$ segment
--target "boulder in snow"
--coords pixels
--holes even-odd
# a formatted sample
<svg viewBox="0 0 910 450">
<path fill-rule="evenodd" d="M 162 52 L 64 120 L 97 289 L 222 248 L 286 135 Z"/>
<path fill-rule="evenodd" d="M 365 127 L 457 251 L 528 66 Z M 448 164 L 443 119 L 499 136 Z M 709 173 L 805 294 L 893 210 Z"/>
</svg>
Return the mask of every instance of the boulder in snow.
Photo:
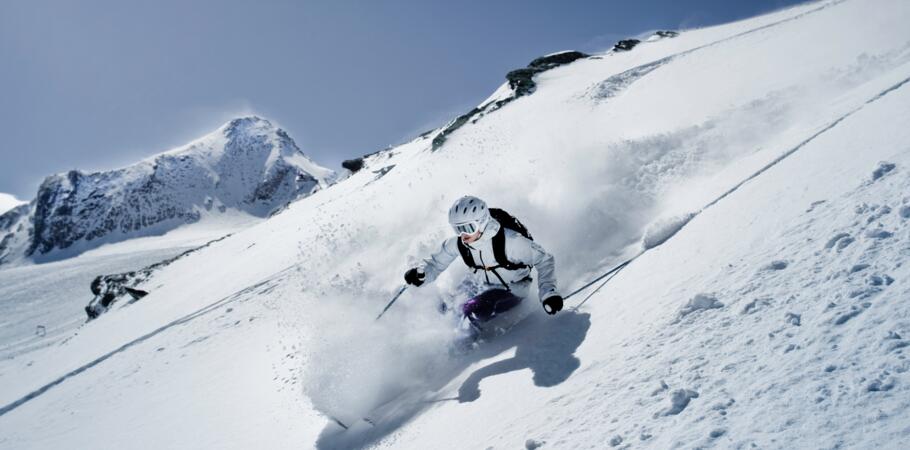
<svg viewBox="0 0 910 450">
<path fill-rule="evenodd" d="M 613 51 L 628 51 L 632 49 L 642 41 L 635 39 L 624 39 L 626 40 L 621 40 L 616 43 L 613 48 Z"/>
</svg>

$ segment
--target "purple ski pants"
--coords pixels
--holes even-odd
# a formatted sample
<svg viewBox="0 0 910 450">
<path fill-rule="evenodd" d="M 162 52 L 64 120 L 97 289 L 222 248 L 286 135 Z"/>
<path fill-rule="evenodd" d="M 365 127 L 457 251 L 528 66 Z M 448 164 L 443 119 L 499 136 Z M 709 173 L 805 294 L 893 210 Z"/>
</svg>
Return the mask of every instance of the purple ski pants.
<svg viewBox="0 0 910 450">
<path fill-rule="evenodd" d="M 499 314 L 515 307 L 522 301 L 522 298 L 517 296 L 510 291 L 505 289 L 494 288 L 483 292 L 468 300 L 462 307 L 462 314 L 473 322 L 484 322 L 489 320 Z"/>
</svg>

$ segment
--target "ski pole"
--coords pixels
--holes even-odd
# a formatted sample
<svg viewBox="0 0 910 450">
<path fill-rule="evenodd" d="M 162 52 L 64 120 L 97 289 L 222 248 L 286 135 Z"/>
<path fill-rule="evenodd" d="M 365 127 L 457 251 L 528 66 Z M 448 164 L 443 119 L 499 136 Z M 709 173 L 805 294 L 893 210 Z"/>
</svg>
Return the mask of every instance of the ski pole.
<svg viewBox="0 0 910 450">
<path fill-rule="evenodd" d="M 408 286 L 403 284 L 398 291 L 385 307 L 382 311 L 376 318 L 375 320 L 379 320 L 382 316 L 392 305 L 404 292 Z"/>
<path fill-rule="evenodd" d="M 569 294 L 563 297 L 564 300 L 568 300 L 568 299 L 601 280 L 606 277 L 621 270 L 629 264 L 644 252 L 638 254 L 620 264 L 581 287 L 577 289 Z"/>
</svg>

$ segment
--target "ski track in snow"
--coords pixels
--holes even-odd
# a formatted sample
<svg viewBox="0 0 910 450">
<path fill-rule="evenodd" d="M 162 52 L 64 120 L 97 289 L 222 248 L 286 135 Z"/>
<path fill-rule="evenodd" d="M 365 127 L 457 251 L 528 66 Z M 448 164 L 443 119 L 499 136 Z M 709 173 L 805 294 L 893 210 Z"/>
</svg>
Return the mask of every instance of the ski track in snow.
<svg viewBox="0 0 910 450">
<path fill-rule="evenodd" d="M 589 97 L 599 101 L 606 100 L 616 96 L 644 76 L 675 60 L 703 49 L 712 47 L 746 36 L 782 25 L 799 19 L 807 15 L 814 14 L 848 0 L 833 0 L 823 4 L 817 8 L 762 26 L 700 46 L 629 69 L 621 73 L 614 75 L 586 90 L 584 97 Z"/>
<path fill-rule="evenodd" d="M 579 62 L 541 75 L 540 90 L 451 135 L 444 151 L 431 154 L 420 138 L 376 159 L 342 183 L 295 204 L 264 223 L 167 267 L 155 280 L 151 295 L 92 324 L 65 344 L 1 362 L 5 406 L 0 409 L 0 448 L 120 447 L 141 441 L 149 447 L 486 448 L 899 448 L 910 436 L 905 417 L 910 402 L 908 289 L 910 246 L 910 169 L 906 45 L 871 32 L 833 27 L 859 11 L 883 21 L 881 10 L 843 1 L 799 7 L 688 40 L 688 51 L 669 50 L 702 30 L 645 45 L 615 58 Z M 642 244 L 647 250 L 578 303 L 553 318 L 536 311 L 507 334 L 461 359 L 439 358 L 450 325 L 434 311 L 439 301 L 457 300 L 464 270 L 452 269 L 433 286 L 405 294 L 378 324 L 374 319 L 411 255 L 425 254 L 438 244 L 452 189 L 494 193 L 559 255 L 562 288 L 592 279 L 583 270 L 611 266 Z M 738 53 L 754 46 L 762 57 L 783 65 L 794 36 L 845 52 L 832 64 L 819 57 L 804 75 L 795 70 L 747 79 L 730 98 L 709 96 L 730 78 L 718 76 L 693 119 L 669 102 L 670 119 L 652 112 L 677 90 L 645 92 L 664 77 L 710 75 L 718 62 L 750 63 Z M 569 118 L 584 126 L 524 123 L 544 110 L 586 115 Z M 831 44 L 844 33 L 860 35 L 886 49 Z M 602 87 L 610 102 L 578 101 L 578 88 Z M 887 18 L 907 16 L 900 3 L 882 1 Z M 578 162 L 550 156 L 562 144 Z M 351 429 L 344 431 L 326 416 L 342 417 Z M 485 181 L 490 166 L 506 180 Z M 102 417 L 104 433 L 86 433 Z M 429 217 L 432 223 L 418 224 L 401 218 Z M 878 25 L 899 40 L 907 33 Z M 577 141 L 565 137 L 581 131 L 592 135 Z M 653 61 L 628 67 L 641 54 Z M 783 36 L 755 34 L 775 27 Z M 823 82 L 814 93 L 804 85 Z M 685 200 L 678 210 L 665 204 Z"/>
<path fill-rule="evenodd" d="M 610 445 L 633 441 L 651 448 L 748 448 L 770 422 L 780 433 L 806 426 L 822 431 L 812 442 L 819 448 L 840 448 L 872 444 L 864 440 L 856 441 L 855 430 L 841 424 L 854 422 L 826 415 L 845 403 L 855 403 L 859 411 L 877 411 L 864 424 L 888 427 L 891 431 L 878 435 L 882 444 L 905 441 L 910 434 L 899 419 L 910 403 L 904 381 L 910 365 L 901 350 L 908 345 L 904 338 L 909 325 L 906 309 L 897 307 L 910 293 L 894 276 L 894 270 L 907 274 L 903 264 L 910 253 L 910 230 L 906 218 L 894 212 L 910 201 L 908 197 L 894 197 L 910 184 L 910 172 L 880 173 L 894 163 L 880 163 L 867 180 L 837 199 L 829 199 L 807 210 L 804 216 L 781 233 L 772 248 L 752 257 L 770 261 L 758 270 L 748 264 L 729 267 L 708 283 L 722 289 L 718 296 L 730 302 L 729 306 L 708 301 L 717 311 L 682 316 L 679 322 L 654 330 L 653 338 L 623 342 L 622 347 L 642 347 L 643 353 L 633 351 L 617 370 L 622 374 L 568 399 L 560 399 L 561 404 L 584 403 L 592 409 L 570 428 L 586 430 L 603 429 L 604 419 L 623 418 L 621 427 L 597 433 L 613 437 Z M 699 407 L 691 421 L 710 423 L 711 433 L 694 439 L 684 433 L 656 436 L 659 424 L 641 418 L 643 411 L 654 410 L 653 419 L 682 411 L 691 402 Z M 614 410 L 617 391 L 636 398 L 633 408 Z M 794 444 L 772 438 L 765 442 L 770 447 L 789 447 Z M 684 341 L 689 351 L 684 357 L 670 350 Z M 584 370 L 611 373 L 612 369 L 596 363 Z M 636 376 L 640 367 L 664 368 L 641 377 Z M 733 379 L 754 380 L 751 384 L 733 389 Z M 815 412 L 807 414 L 804 406 L 789 406 L 793 401 L 805 401 Z M 782 412 L 779 418 L 762 416 L 769 409 Z M 780 363 L 768 365 L 769 353 Z M 786 264 L 771 258 L 787 256 Z M 558 435 L 548 440 L 559 444 Z M 669 396 L 670 408 L 663 407 Z"/>
<path fill-rule="evenodd" d="M 288 271 L 295 269 L 296 265 L 284 269 L 264 280 L 247 287 L 190 314 L 173 321 L 125 344 L 99 357 L 94 360 L 67 373 L 52 382 L 47 384 L 17 400 L 0 408 L 0 417 L 45 393 L 52 388 L 92 368 L 114 356 L 127 350 L 176 326 L 185 324 L 199 317 L 217 310 L 235 301 L 244 299 L 250 296 L 267 294 L 281 279 Z"/>
<path fill-rule="evenodd" d="M 783 232 L 781 247 L 774 253 L 788 256 L 793 262 L 774 270 L 755 270 L 747 266 L 730 268 L 712 284 L 724 287 L 720 298 L 729 299 L 730 305 L 709 306 L 720 309 L 713 318 L 708 311 L 680 317 L 680 322 L 661 329 L 643 347 L 648 350 L 623 362 L 623 366 L 634 373 L 637 367 L 664 367 L 664 373 L 637 379 L 634 394 L 649 385 L 657 386 L 653 398 L 642 397 L 636 406 L 657 411 L 654 416 L 677 414 L 691 401 L 701 403 L 694 420 L 716 423 L 714 432 L 684 446 L 746 448 L 752 439 L 738 440 L 739 433 L 750 434 L 746 424 L 779 423 L 782 431 L 798 423 L 813 422 L 824 433 L 816 443 L 827 442 L 832 448 L 844 446 L 854 432 L 824 414 L 844 402 L 854 402 L 864 410 L 878 411 L 879 418 L 893 416 L 910 407 L 908 389 L 896 380 L 909 380 L 910 363 L 899 351 L 909 344 L 902 336 L 910 325 L 905 309 L 894 309 L 910 293 L 889 274 L 901 267 L 910 250 L 910 230 L 905 219 L 891 212 L 910 199 L 889 196 L 910 184 L 910 173 L 901 173 L 880 184 L 865 184 L 806 216 Z M 861 242 L 839 249 L 818 242 L 806 244 L 802 238 L 807 235 L 857 236 Z M 643 421 L 637 425 L 616 431 L 628 441 L 644 435 L 653 438 L 652 426 Z M 773 409 L 783 413 L 780 418 L 755 417 L 756 404 L 774 403 Z M 691 352 L 683 358 L 663 350 L 682 340 L 689 340 Z M 900 386 L 904 400 L 878 404 L 880 394 Z M 801 400 L 813 405 L 815 419 L 803 417 L 803 408 L 788 408 L 787 403 Z M 726 385 L 731 378 L 757 380 L 757 384 L 731 391 Z M 901 233 L 883 238 L 867 237 L 869 230 L 886 229 Z M 641 416 L 639 410 L 608 411 L 609 417 Z M 854 216 L 836 205 L 858 202 Z M 766 353 L 777 355 L 781 365 L 766 365 Z M 660 387 L 666 379 L 679 388 L 671 393 Z M 663 411 L 657 407 L 670 395 L 672 408 Z M 811 292 L 840 292 L 832 299 Z M 852 322 L 863 314 L 874 315 L 861 323 Z M 660 441 L 675 448 L 681 444 L 672 439 Z M 624 384 L 616 380 L 603 389 L 614 389 Z M 786 447 L 786 442 L 771 440 L 768 445 Z M 685 393 L 695 392 L 710 393 L 698 398 Z M 910 434 L 910 428 L 899 432 L 905 440 Z M 831 230 L 830 223 L 850 223 Z M 878 363 L 872 365 L 861 363 L 870 357 Z M 723 435 L 724 444 L 711 443 Z M 896 392 L 890 399 L 901 399 L 902 394 Z M 642 344 L 627 341 L 624 346 Z"/>
<path fill-rule="evenodd" d="M 509 430 L 552 445 L 584 448 L 595 442 L 608 442 L 611 446 L 659 448 L 749 448 L 762 441 L 759 447 L 786 448 L 806 446 L 836 448 L 873 445 L 892 448 L 910 435 L 900 415 L 910 404 L 905 382 L 910 365 L 903 354 L 910 321 L 901 303 L 910 293 L 899 281 L 909 275 L 903 264 L 910 255 L 910 231 L 904 211 L 910 200 L 905 194 L 910 178 L 901 168 L 910 165 L 905 142 L 897 142 L 894 155 L 902 155 L 901 163 L 885 161 L 869 167 L 868 178 L 838 197 L 813 201 L 802 216 L 773 237 L 757 254 L 743 254 L 738 265 L 731 264 L 703 284 L 717 288 L 715 294 L 698 294 L 690 313 L 621 343 L 622 352 L 611 351 L 583 369 L 573 393 L 555 396 L 547 405 L 557 411 L 570 405 L 583 414 L 563 417 L 542 433 L 533 431 L 546 423 L 536 418 L 511 423 Z M 805 147 L 831 144 L 827 134 L 862 111 L 907 84 L 906 78 L 870 98 L 861 106 L 835 121 L 746 179 L 767 187 L 760 175 L 774 171 Z M 748 184 L 742 181 L 709 205 L 719 205 L 724 198 L 732 199 Z M 866 411 L 875 412 L 863 422 L 864 434 L 842 424 L 855 423 Z M 685 420 L 664 424 L 664 417 L 686 414 Z M 809 437 L 797 431 L 806 427 L 819 431 Z M 686 429 L 709 430 L 699 437 Z M 617 364 L 612 356 L 629 355 Z M 768 418 L 768 410 L 782 413 Z M 413 427 L 432 426 L 418 421 Z M 608 302 L 610 289 L 601 296 Z M 596 374 L 612 374 L 599 380 Z M 768 439 L 756 438 L 770 432 Z M 749 261 L 763 261 L 759 267 Z"/>
</svg>

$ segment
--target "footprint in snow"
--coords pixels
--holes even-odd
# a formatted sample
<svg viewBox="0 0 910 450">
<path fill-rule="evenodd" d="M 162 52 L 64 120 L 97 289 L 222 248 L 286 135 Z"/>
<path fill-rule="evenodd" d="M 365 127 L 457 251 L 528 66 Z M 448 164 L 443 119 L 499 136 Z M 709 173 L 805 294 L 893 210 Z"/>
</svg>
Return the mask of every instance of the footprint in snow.
<svg viewBox="0 0 910 450">
<path fill-rule="evenodd" d="M 883 345 L 885 346 L 886 352 L 891 352 L 905 347 L 910 346 L 910 342 L 904 339 L 897 333 L 891 330 L 888 335 L 885 337 Z"/>
<path fill-rule="evenodd" d="M 782 270 L 788 267 L 788 262 L 784 260 L 775 260 L 770 263 L 762 268 L 763 271 L 777 271 Z"/>
<path fill-rule="evenodd" d="M 661 381 L 659 386 L 653 391 L 652 390 L 651 396 L 655 396 L 669 389 L 669 386 L 663 381 Z"/>
<path fill-rule="evenodd" d="M 891 213 L 893 211 L 889 206 L 885 205 L 877 208 L 866 220 L 867 224 L 870 224 L 874 222 L 879 220 L 886 215 Z"/>
<path fill-rule="evenodd" d="M 720 437 L 726 434 L 726 429 L 718 429 L 712 430 L 709 434 L 710 438 L 715 439 Z"/>
<path fill-rule="evenodd" d="M 872 180 L 873 182 L 878 180 L 895 169 L 896 165 L 892 163 L 885 161 L 881 161 L 878 166 L 872 173 Z"/>
<path fill-rule="evenodd" d="M 852 299 L 859 300 L 863 300 L 871 297 L 877 294 L 883 290 L 877 286 L 870 286 L 868 287 L 852 290 L 848 295 Z"/>
<path fill-rule="evenodd" d="M 844 313 L 835 318 L 834 325 L 841 325 L 862 313 L 865 309 L 872 305 L 868 302 L 861 305 L 861 307 L 856 305 L 852 306 L 850 311 Z"/>
<path fill-rule="evenodd" d="M 740 314 L 752 314 L 766 307 L 771 305 L 771 298 L 757 298 L 745 305 Z"/>
<path fill-rule="evenodd" d="M 854 238 L 847 233 L 839 233 L 834 236 L 826 243 L 825 248 L 828 249 L 837 248 L 837 250 L 841 250 L 845 248 L 853 242 L 854 242 Z"/>
<path fill-rule="evenodd" d="M 881 285 L 889 286 L 895 281 L 893 278 L 886 274 L 880 276 L 878 275 L 872 275 L 867 279 L 867 283 L 872 286 L 883 286 Z"/>
<path fill-rule="evenodd" d="M 874 239 L 884 239 L 889 238 L 893 236 L 893 232 L 888 231 L 881 228 L 877 228 L 872 230 L 869 230 L 865 233 L 866 237 Z"/>
<path fill-rule="evenodd" d="M 827 200 L 820 200 L 811 203 L 808 209 L 805 210 L 806 213 L 812 212 L 814 209 L 820 205 L 824 204 Z"/>
<path fill-rule="evenodd" d="M 727 409 L 735 404 L 735 400 L 731 398 L 726 402 L 717 403 L 711 407 L 711 410 L 717 411 L 719 415 L 725 416 L 727 413 Z"/>
<path fill-rule="evenodd" d="M 867 392 L 882 392 L 889 391 L 894 388 L 895 383 L 895 379 L 893 377 L 885 380 L 881 380 L 877 379 L 872 381 L 866 388 Z"/>
</svg>

